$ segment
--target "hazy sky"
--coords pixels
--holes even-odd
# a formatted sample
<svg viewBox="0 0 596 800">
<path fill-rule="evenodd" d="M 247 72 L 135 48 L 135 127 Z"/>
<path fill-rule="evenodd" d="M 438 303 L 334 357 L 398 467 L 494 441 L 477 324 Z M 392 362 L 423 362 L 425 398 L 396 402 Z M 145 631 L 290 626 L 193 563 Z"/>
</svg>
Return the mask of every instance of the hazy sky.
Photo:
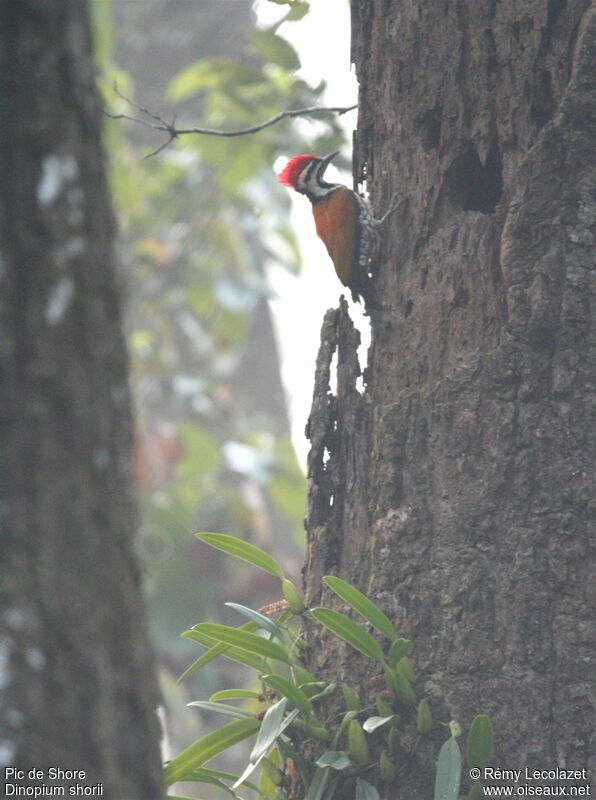
<svg viewBox="0 0 596 800">
<path fill-rule="evenodd" d="M 316 236 L 309 202 L 304 197 L 293 194 L 292 221 L 298 233 L 303 255 L 303 270 L 298 279 L 271 264 L 270 280 L 279 297 L 271 302 L 275 319 L 282 358 L 282 376 L 288 396 L 294 444 L 301 462 L 305 465 L 308 443 L 304 436 L 304 429 L 311 404 L 315 362 L 322 319 L 326 309 L 336 306 L 343 289 L 337 278 L 324 246 Z M 328 86 L 324 102 L 330 105 L 352 105 L 357 99 L 356 81 L 350 70 L 350 16 L 348 0 L 313 0 L 310 11 L 302 21 L 283 25 L 279 31 L 298 50 L 303 67 L 300 74 L 314 86 L 324 79 Z M 287 8 L 262 0 L 254 4 L 261 21 L 271 23 L 287 12 Z M 356 123 L 356 110 L 343 117 L 350 142 L 352 129 Z M 349 182 L 351 176 L 341 175 L 331 167 L 327 174 L 333 180 Z M 281 159 L 277 167 L 283 166 L 285 159 Z M 288 153 L 288 158 L 297 153 Z"/>
</svg>

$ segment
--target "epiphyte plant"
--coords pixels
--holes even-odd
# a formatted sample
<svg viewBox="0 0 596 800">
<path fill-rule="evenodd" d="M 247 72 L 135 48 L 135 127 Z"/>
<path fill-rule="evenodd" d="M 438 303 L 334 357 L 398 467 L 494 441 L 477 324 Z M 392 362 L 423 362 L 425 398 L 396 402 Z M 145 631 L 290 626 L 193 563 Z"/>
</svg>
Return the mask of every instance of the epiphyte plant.
<svg viewBox="0 0 596 800">
<path fill-rule="evenodd" d="M 414 643 L 399 636 L 388 616 L 368 597 L 340 577 L 324 576 L 324 584 L 347 606 L 363 618 L 369 629 L 338 610 L 322 606 L 306 609 L 300 590 L 287 578 L 278 562 L 263 550 L 234 536 L 217 533 L 198 533 L 198 539 L 279 578 L 284 599 L 257 611 L 237 603 L 226 603 L 247 620 L 239 628 L 203 621 L 181 635 L 208 648 L 181 676 L 181 680 L 219 656 L 228 658 L 253 670 L 259 691 L 243 688 L 223 689 L 206 700 L 192 701 L 191 705 L 232 719 L 191 744 L 165 766 L 165 785 L 183 782 L 215 785 L 236 800 L 242 788 L 252 790 L 263 800 L 287 800 L 290 796 L 312 800 L 378 800 L 391 785 L 397 786 L 405 772 L 413 767 L 413 758 L 421 740 L 443 725 L 451 732 L 438 754 L 434 800 L 457 800 L 460 791 L 461 753 L 457 740 L 462 730 L 457 722 L 434 723 L 428 700 L 416 698 L 414 672 L 408 657 Z M 376 674 L 359 687 L 324 679 L 310 673 L 300 658 L 305 645 L 294 619 L 308 617 L 372 661 Z M 481 772 L 493 754 L 492 723 L 487 715 L 476 716 L 467 735 L 467 763 Z M 245 769 L 238 775 L 205 766 L 211 759 L 252 735 L 256 738 Z M 468 799 L 481 796 L 482 786 L 477 782 L 470 788 Z M 386 641 L 384 646 L 370 629 Z M 259 767 L 258 783 L 252 777 Z M 185 800 L 169 794 L 171 800 Z"/>
</svg>

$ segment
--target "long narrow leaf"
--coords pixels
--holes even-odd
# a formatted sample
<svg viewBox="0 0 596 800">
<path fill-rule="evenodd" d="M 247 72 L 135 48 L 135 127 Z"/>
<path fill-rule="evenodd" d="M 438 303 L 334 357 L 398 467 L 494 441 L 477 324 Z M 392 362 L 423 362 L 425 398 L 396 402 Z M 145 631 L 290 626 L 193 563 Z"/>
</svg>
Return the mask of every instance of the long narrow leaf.
<svg viewBox="0 0 596 800">
<path fill-rule="evenodd" d="M 221 703 L 208 701 L 193 701 L 186 704 L 189 706 L 197 707 L 203 710 L 219 712 L 232 717 L 243 718 L 254 717 L 254 713 L 229 705 Z"/>
<path fill-rule="evenodd" d="M 397 633 L 392 623 L 385 613 L 371 600 L 359 590 L 347 582 L 335 576 L 325 576 L 323 580 L 331 590 L 359 613 L 381 633 L 393 640 L 397 638 Z"/>
<path fill-rule="evenodd" d="M 449 738 L 442 746 L 439 753 L 435 786 L 434 800 L 456 800 L 459 796 L 459 792 L 461 777 L 461 755 L 459 746 L 455 738 Z"/>
<path fill-rule="evenodd" d="M 262 659 L 257 656 L 242 649 L 224 644 L 210 636 L 208 636 L 201 630 L 194 630 L 185 631 L 181 636 L 198 642 L 210 648 L 198 661 L 205 658 L 200 666 L 212 660 L 215 656 L 221 655 L 232 660 L 250 667 L 258 671 L 262 670 L 263 664 Z"/>
<path fill-rule="evenodd" d="M 176 796 L 167 794 L 169 795 L 166 795 L 166 800 L 195 800 L 194 798 L 184 797 L 176 795 Z"/>
<path fill-rule="evenodd" d="M 215 643 L 211 640 L 212 645 L 208 651 L 204 653 L 178 678 L 178 682 L 182 682 L 187 677 L 195 671 L 220 655 L 225 654 L 229 647 L 220 643 Z M 255 622 L 249 622 L 240 627 L 241 630 L 253 631 L 259 629 Z M 188 632 L 184 632 L 180 637 L 187 638 L 193 638 L 197 641 L 208 646 L 207 642 L 188 635 Z"/>
<path fill-rule="evenodd" d="M 192 630 L 196 633 L 201 633 L 211 638 L 253 654 L 291 664 L 291 659 L 287 651 L 279 645 L 258 635 L 227 626 L 215 623 L 201 623 Z"/>
<path fill-rule="evenodd" d="M 335 778 L 332 782 L 327 785 L 323 794 L 322 800 L 333 800 L 336 790 L 340 784 L 339 778 Z"/>
<path fill-rule="evenodd" d="M 258 699 L 259 693 L 251 690 L 239 689 L 225 689 L 217 692 L 211 695 L 209 699 L 212 702 L 227 699 Z"/>
<path fill-rule="evenodd" d="M 471 725 L 467 740 L 467 747 L 466 751 L 468 766 L 479 769 L 483 769 L 489 761 L 493 752 L 493 732 L 491 720 L 488 715 L 483 714 L 475 717 Z"/>
<path fill-rule="evenodd" d="M 169 763 L 165 770 L 164 777 L 167 787 L 179 780 L 186 774 L 197 767 L 201 766 L 223 751 L 254 734 L 260 727 L 261 723 L 255 717 L 248 719 L 235 720 L 210 733 L 193 743 Z"/>
<path fill-rule="evenodd" d="M 413 642 L 407 639 L 402 638 L 397 638 L 391 645 L 388 654 L 390 663 L 395 667 L 401 659 L 409 654 L 413 647 Z"/>
<path fill-rule="evenodd" d="M 206 784 L 216 786 L 235 798 L 236 796 L 232 789 L 222 780 L 214 776 L 202 773 L 200 769 L 198 769 L 186 774 L 179 780 L 182 782 L 190 782 Z"/>
<path fill-rule="evenodd" d="M 320 767 L 333 769 L 337 771 L 342 771 L 352 766 L 352 762 L 345 753 L 340 752 L 333 750 L 328 750 L 322 754 L 322 755 L 316 762 L 316 766 Z"/>
<path fill-rule="evenodd" d="M 329 608 L 318 607 L 311 611 L 312 616 L 321 624 L 346 641 L 361 653 L 384 665 L 384 657 L 380 645 L 362 626 L 340 613 Z"/>
<path fill-rule="evenodd" d="M 188 798 L 190 797 L 176 795 L 176 796 L 167 794 L 169 795 L 166 795 L 166 800 L 196 800 L 193 798 Z"/>
<path fill-rule="evenodd" d="M 249 764 L 240 777 L 233 785 L 234 789 L 245 782 L 247 778 L 253 771 L 267 754 L 278 738 L 288 725 L 294 720 L 298 713 L 296 709 L 284 719 L 283 716 L 287 700 L 285 698 L 270 708 L 263 719 L 257 740 L 249 758 Z"/>
<path fill-rule="evenodd" d="M 254 763 L 263 755 L 264 755 L 273 744 L 283 729 L 284 714 L 287 704 L 287 699 L 283 698 L 268 709 L 263 718 L 259 734 L 249 758 L 250 763 Z"/>
<path fill-rule="evenodd" d="M 274 558 L 261 549 L 236 537 L 225 534 L 215 533 L 198 533 L 194 535 L 199 539 L 216 548 L 245 561 L 281 579 L 285 576 L 282 568 Z"/>
<path fill-rule="evenodd" d="M 236 795 L 225 782 L 237 781 L 238 776 L 232 773 L 222 771 L 203 767 L 199 767 L 189 772 L 180 780 L 185 782 L 212 783 L 219 781 L 226 786 L 226 789 L 236 797 Z M 244 784 L 245 787 L 257 792 L 259 791 L 258 786 L 247 780 Z"/>
<path fill-rule="evenodd" d="M 236 780 L 238 776 L 233 773 L 226 772 L 221 770 L 217 770 L 212 768 L 201 767 L 194 770 L 194 774 L 202 777 L 204 776 L 217 778 L 221 780 L 231 781 Z M 251 786 L 250 788 L 255 788 Z"/>
<path fill-rule="evenodd" d="M 416 677 L 410 661 L 406 655 L 400 658 L 395 667 L 396 672 L 398 672 L 408 679 L 411 683 L 415 682 Z"/>
<path fill-rule="evenodd" d="M 247 779 L 258 766 L 262 758 L 266 755 L 263 753 L 260 759 L 253 763 L 249 761 L 249 762 L 245 769 L 233 785 L 234 790 L 235 789 L 246 781 Z"/>
<path fill-rule="evenodd" d="M 279 625 L 273 620 L 258 612 L 243 605 L 231 602 L 226 602 L 225 605 L 235 610 L 255 623 L 260 628 L 266 631 L 277 638 L 282 640 L 283 632 Z"/>
<path fill-rule="evenodd" d="M 277 793 L 277 786 L 279 782 L 280 772 L 279 768 L 281 760 L 279 748 L 275 747 L 267 756 L 265 756 L 261 762 L 262 767 L 259 782 L 259 792 L 263 798 L 273 798 Z"/>
<path fill-rule="evenodd" d="M 294 709 L 285 717 L 279 728 L 279 730 L 275 739 L 277 739 L 294 720 L 298 716 L 299 712 L 297 709 Z M 263 755 L 259 754 L 258 758 L 267 753 L 271 746 L 265 746 L 265 740 L 262 744 L 262 749 L 264 750 Z M 257 750 L 256 745 L 255 746 L 255 750 Z"/>
<path fill-rule="evenodd" d="M 177 682 L 180 683 L 202 666 L 207 663 L 213 658 L 208 658 L 207 660 L 203 660 L 203 656 L 201 656 L 192 663 L 179 677 Z M 203 655 L 208 656 L 211 651 L 209 651 Z M 213 648 L 210 649 L 213 650 Z"/>
<path fill-rule="evenodd" d="M 360 778 L 357 778 L 356 783 L 356 800 L 381 800 L 377 789 L 370 783 Z"/>
<path fill-rule="evenodd" d="M 283 676 L 277 675 L 264 675 L 263 680 L 280 694 L 288 699 L 291 705 L 299 709 L 307 719 L 312 712 L 312 706 L 310 701 L 306 694 L 289 680 Z"/>
<path fill-rule="evenodd" d="M 305 796 L 303 800 L 320 800 L 322 798 L 329 775 L 329 768 L 323 767 L 318 767 L 315 771 Z"/>
</svg>

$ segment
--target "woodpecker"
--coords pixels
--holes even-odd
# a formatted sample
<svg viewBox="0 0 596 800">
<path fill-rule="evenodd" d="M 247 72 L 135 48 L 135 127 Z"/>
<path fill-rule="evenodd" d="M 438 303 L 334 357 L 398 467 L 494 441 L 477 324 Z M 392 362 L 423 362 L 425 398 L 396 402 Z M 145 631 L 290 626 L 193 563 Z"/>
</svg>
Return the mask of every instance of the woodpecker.
<svg viewBox="0 0 596 800">
<path fill-rule="evenodd" d="M 351 290 L 352 298 L 357 302 L 362 295 L 367 308 L 379 308 L 373 297 L 369 268 L 377 228 L 394 209 L 390 209 L 381 219 L 375 219 L 369 204 L 364 198 L 344 185 L 325 181 L 324 172 L 339 150 L 322 158 L 307 154 L 294 156 L 278 175 L 279 182 L 306 196 L 311 202 L 317 234 L 323 242 L 334 265 L 336 273 L 342 284 Z"/>
</svg>

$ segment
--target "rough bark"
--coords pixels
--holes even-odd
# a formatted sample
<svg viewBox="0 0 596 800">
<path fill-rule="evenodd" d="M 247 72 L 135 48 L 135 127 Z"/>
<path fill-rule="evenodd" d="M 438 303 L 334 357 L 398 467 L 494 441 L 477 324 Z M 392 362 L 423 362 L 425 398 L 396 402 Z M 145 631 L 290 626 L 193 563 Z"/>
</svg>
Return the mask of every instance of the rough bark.
<svg viewBox="0 0 596 800">
<path fill-rule="evenodd" d="M 595 509 L 591 487 L 594 421 L 590 379 L 595 357 L 589 333 L 594 231 L 594 61 L 596 14 L 588 2 L 479 2 L 353 1 L 353 55 L 360 83 L 359 127 L 355 138 L 354 166 L 357 183 L 366 178 L 374 207 L 383 212 L 394 190 L 402 193 L 400 208 L 385 227 L 375 269 L 376 288 L 384 304 L 383 324 L 373 331 L 363 394 L 357 391 L 354 343 L 346 340 L 347 310 L 339 310 L 338 397 L 331 396 L 325 375 L 336 341 L 323 346 L 310 428 L 312 440 L 306 582 L 310 601 L 318 600 L 321 575 L 333 571 L 360 586 L 392 616 L 401 634 L 414 639 L 418 687 L 441 719 L 457 718 L 465 727 L 481 710 L 492 715 L 497 741 L 494 764 L 504 768 L 587 768 L 590 749 L 590 642 L 594 632 L 588 530 Z M 434 747 L 422 747 L 401 786 L 390 797 L 431 797 Z M 361 660 L 349 657 L 342 667 L 353 679 L 361 674 Z M 329 651 L 323 651 L 319 663 L 329 663 Z"/>
<path fill-rule="evenodd" d="M 19 786 L 72 786 L 73 780 L 50 780 L 49 766 L 86 771 L 83 786 L 103 784 L 103 797 L 149 799 L 162 797 L 156 715 L 157 693 L 146 634 L 133 546 L 135 506 L 131 488 L 131 436 L 126 353 L 122 335 L 112 243 L 114 232 L 100 138 L 101 109 L 96 91 L 86 4 L 59 0 L 48 3 L 2 0 L 0 8 L 3 140 L 1 154 L 0 216 L 3 269 L 0 337 L 3 367 L 3 419 L 6 442 L 3 476 L 2 564 L 2 742 L 2 766 L 44 770 L 45 781 L 20 781 Z"/>
</svg>

